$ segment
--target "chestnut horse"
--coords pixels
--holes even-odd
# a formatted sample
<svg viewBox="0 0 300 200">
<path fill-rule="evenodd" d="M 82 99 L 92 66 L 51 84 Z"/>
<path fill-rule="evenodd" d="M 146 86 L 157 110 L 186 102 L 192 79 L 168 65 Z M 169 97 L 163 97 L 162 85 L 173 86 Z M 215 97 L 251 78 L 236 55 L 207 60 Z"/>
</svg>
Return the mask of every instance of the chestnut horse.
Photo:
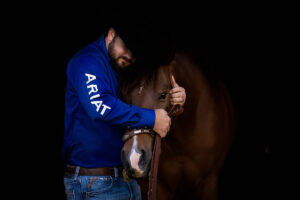
<svg viewBox="0 0 300 200">
<path fill-rule="evenodd" d="M 136 72 L 132 75 L 129 73 L 120 80 L 120 88 L 124 101 L 137 106 L 151 109 L 162 108 L 167 110 L 171 107 L 168 92 L 172 88 L 170 78 L 172 73 L 177 83 L 181 86 L 185 88 L 187 97 L 185 102 L 183 114 L 173 119 L 170 131 L 165 138 L 162 139 L 160 160 L 158 169 L 157 198 L 162 200 L 173 199 L 192 199 L 213 200 L 217 199 L 217 193 L 218 177 L 227 153 L 233 141 L 234 129 L 234 123 L 233 108 L 229 94 L 221 81 L 209 78 L 197 63 L 195 63 L 188 55 L 182 54 L 176 54 L 172 62 L 168 65 L 161 66 L 155 70 L 137 73 Z M 127 173 L 131 178 L 142 178 L 147 176 L 151 159 L 153 144 L 153 138 L 149 135 L 145 134 L 141 134 L 133 137 L 126 142 L 122 150 L 122 160 Z M 145 179 L 138 179 L 143 193 L 143 199 L 146 199 L 147 189 L 147 183 Z"/>
</svg>

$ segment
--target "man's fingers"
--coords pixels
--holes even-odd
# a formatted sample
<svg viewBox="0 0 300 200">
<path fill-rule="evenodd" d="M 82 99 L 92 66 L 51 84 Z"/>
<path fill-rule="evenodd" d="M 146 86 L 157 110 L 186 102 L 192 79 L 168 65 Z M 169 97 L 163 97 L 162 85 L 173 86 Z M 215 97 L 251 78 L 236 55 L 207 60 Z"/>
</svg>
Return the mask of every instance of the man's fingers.
<svg viewBox="0 0 300 200">
<path fill-rule="evenodd" d="M 175 98 L 170 101 L 172 105 L 176 104 L 180 104 L 180 105 L 184 103 L 184 99 L 182 98 Z"/>
<path fill-rule="evenodd" d="M 184 88 L 180 87 L 176 87 L 170 90 L 170 94 L 172 94 L 178 92 L 183 92 L 184 90 Z"/>
<path fill-rule="evenodd" d="M 178 87 L 178 84 L 177 84 L 173 75 L 171 75 L 172 86 L 174 87 Z"/>
<path fill-rule="evenodd" d="M 170 101 L 177 102 L 183 102 L 184 98 L 182 97 L 178 97 L 170 99 Z"/>
<path fill-rule="evenodd" d="M 178 105 L 182 106 L 184 104 L 182 103 L 172 103 L 171 101 L 171 105 L 175 105 L 173 106 Z"/>
<path fill-rule="evenodd" d="M 183 97 L 183 94 L 180 92 L 176 92 L 178 93 L 173 93 L 171 96 L 171 98 L 182 97 Z"/>
</svg>

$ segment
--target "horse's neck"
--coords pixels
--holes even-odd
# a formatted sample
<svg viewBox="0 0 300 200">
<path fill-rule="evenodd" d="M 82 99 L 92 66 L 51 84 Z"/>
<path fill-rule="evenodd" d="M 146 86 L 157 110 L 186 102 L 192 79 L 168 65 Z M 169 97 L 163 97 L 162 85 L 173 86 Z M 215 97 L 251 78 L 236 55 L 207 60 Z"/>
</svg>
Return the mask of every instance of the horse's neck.
<svg viewBox="0 0 300 200">
<path fill-rule="evenodd" d="M 181 131 L 192 131 L 193 127 L 195 127 L 197 122 L 197 110 L 209 110 L 215 104 L 214 97 L 215 93 L 213 87 L 214 89 L 214 84 L 209 80 L 203 70 L 186 55 L 178 55 L 175 57 L 176 65 L 173 69 L 173 73 L 175 74 L 176 81 L 181 87 L 185 88 L 186 94 L 186 101 L 184 107 L 184 113 L 178 119 L 180 118 L 180 121 L 174 122 L 178 125 L 175 124 L 175 128 L 177 131 L 173 130 L 173 135 L 171 140 L 165 142 L 173 143 L 175 140 L 177 145 L 186 145 L 182 140 L 182 135 Z M 182 124 L 188 124 L 188 127 L 187 127 Z M 181 130 L 182 127 L 185 127 L 184 130 Z M 180 127 L 178 130 L 178 126 Z"/>
</svg>

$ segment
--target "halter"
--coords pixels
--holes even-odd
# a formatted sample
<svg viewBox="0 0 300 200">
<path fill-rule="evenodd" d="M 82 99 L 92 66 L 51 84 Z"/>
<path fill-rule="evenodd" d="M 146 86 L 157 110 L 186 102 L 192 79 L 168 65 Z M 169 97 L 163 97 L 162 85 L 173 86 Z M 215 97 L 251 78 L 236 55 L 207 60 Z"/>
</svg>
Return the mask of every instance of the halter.
<svg viewBox="0 0 300 200">
<path fill-rule="evenodd" d="M 143 134 L 147 134 L 151 136 L 152 137 L 154 137 L 156 133 L 153 130 L 149 129 L 131 129 L 133 130 L 129 130 L 124 134 L 122 139 L 124 143 L 132 137 L 136 135 Z"/>
<path fill-rule="evenodd" d="M 136 136 L 134 135 L 146 134 L 151 135 L 149 136 L 154 137 L 157 133 L 151 129 L 142 128 L 140 129 L 130 129 L 126 131 L 122 138 L 122 139 L 124 143 L 128 141 L 131 137 Z M 168 113 L 168 114 L 170 117 L 174 117 L 180 115 L 183 111 L 183 107 L 179 105 L 173 105 Z"/>
</svg>

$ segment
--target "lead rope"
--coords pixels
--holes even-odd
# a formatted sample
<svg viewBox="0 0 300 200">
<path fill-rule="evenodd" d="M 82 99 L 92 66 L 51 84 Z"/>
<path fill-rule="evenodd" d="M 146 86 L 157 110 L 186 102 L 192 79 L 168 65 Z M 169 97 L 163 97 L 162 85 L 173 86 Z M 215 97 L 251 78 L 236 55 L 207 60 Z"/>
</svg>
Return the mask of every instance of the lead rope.
<svg viewBox="0 0 300 200">
<path fill-rule="evenodd" d="M 159 159 L 161 151 L 161 137 L 158 135 L 155 136 L 155 142 L 152 157 L 151 164 L 151 168 L 149 174 L 149 181 L 148 196 L 148 200 L 156 200 L 157 188 L 157 176 Z"/>
<path fill-rule="evenodd" d="M 161 150 L 161 137 L 157 134 L 156 133 L 155 140 L 152 156 L 151 165 L 151 166 L 149 174 L 149 179 L 148 196 L 148 200 L 156 200 L 157 190 L 157 177 L 158 167 Z M 168 114 L 170 117 L 174 117 L 180 115 L 184 110 L 182 106 L 178 105 L 174 105 L 171 109 Z"/>
</svg>

